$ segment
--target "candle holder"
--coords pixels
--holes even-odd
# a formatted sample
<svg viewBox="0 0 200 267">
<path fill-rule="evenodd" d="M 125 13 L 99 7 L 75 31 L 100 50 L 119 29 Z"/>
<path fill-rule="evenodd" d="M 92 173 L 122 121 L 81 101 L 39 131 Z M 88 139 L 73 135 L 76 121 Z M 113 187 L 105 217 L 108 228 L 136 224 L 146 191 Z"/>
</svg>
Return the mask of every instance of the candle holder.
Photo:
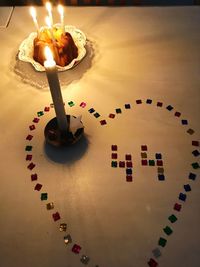
<svg viewBox="0 0 200 267">
<path fill-rule="evenodd" d="M 54 146 L 58 147 L 62 146 L 66 146 L 74 144 L 78 141 L 80 140 L 84 133 L 84 127 L 82 122 L 80 120 L 82 127 L 78 128 L 77 129 L 74 134 L 69 130 L 70 128 L 70 119 L 71 117 L 76 118 L 75 116 L 70 115 L 66 115 L 67 122 L 69 126 L 67 132 L 63 132 L 59 129 L 56 117 L 50 120 L 47 124 L 44 131 L 45 138 L 46 142 Z"/>
</svg>

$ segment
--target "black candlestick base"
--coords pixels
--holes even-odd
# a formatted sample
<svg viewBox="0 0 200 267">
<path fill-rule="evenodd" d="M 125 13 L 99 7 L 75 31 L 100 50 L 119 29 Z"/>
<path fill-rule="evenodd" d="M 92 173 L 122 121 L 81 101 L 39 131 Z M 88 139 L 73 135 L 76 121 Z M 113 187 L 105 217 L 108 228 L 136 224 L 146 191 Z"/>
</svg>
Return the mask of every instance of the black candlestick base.
<svg viewBox="0 0 200 267">
<path fill-rule="evenodd" d="M 82 128 L 77 129 L 77 130 L 73 135 L 69 130 L 66 134 L 66 132 L 61 132 L 58 127 L 57 120 L 57 118 L 55 117 L 49 121 L 45 128 L 44 133 L 46 141 L 46 142 L 52 145 L 57 147 L 67 145 L 71 145 L 76 143 L 82 136 L 84 132 L 84 129 L 82 125 Z M 71 115 L 66 115 L 67 119 L 68 125 L 70 124 L 70 119 Z M 72 117 L 76 118 L 75 116 Z"/>
</svg>

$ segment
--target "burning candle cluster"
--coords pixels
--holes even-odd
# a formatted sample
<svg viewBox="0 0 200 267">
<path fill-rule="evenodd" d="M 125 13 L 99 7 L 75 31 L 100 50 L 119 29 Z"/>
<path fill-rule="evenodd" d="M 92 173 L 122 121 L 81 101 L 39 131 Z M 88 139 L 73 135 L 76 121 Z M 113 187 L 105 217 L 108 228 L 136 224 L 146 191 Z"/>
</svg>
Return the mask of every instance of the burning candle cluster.
<svg viewBox="0 0 200 267">
<path fill-rule="evenodd" d="M 45 57 L 44 54 L 44 49 L 47 45 L 50 48 L 53 55 L 55 61 L 57 66 L 64 67 L 69 65 L 72 61 L 78 57 L 78 48 L 74 41 L 73 37 L 69 32 L 65 31 L 64 16 L 64 9 L 62 5 L 57 5 L 57 9 L 60 15 L 60 24 L 54 24 L 53 19 L 52 11 L 52 7 L 50 2 L 46 2 L 45 7 L 46 5 L 46 10 L 48 15 L 45 18 L 45 22 L 46 26 L 40 27 L 39 26 L 37 18 L 36 9 L 33 7 L 30 8 L 30 13 L 33 19 L 34 24 L 37 30 L 37 35 L 33 42 L 33 59 L 37 62 L 44 66 Z"/>
<path fill-rule="evenodd" d="M 45 6 L 48 13 L 48 16 L 45 17 L 45 22 L 48 27 L 52 33 L 52 38 L 54 39 L 53 32 L 52 32 L 53 24 L 52 7 L 51 3 L 50 2 L 46 2 Z M 36 9 L 34 7 L 30 7 L 30 13 L 31 15 L 35 26 L 38 34 L 39 35 L 40 30 L 39 25 L 37 20 L 37 16 Z M 57 7 L 58 12 L 60 15 L 60 20 L 61 28 L 63 33 L 65 32 L 64 25 L 64 10 L 63 6 L 59 4 Z"/>
</svg>

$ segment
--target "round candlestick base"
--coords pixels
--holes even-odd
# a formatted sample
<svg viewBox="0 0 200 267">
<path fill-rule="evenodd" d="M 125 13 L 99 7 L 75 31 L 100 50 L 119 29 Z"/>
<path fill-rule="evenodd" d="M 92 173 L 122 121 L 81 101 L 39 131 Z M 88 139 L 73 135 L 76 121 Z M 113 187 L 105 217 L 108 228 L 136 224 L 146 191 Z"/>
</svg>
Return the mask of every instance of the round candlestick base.
<svg viewBox="0 0 200 267">
<path fill-rule="evenodd" d="M 59 128 L 58 129 L 57 118 L 55 117 L 48 122 L 45 128 L 44 133 L 46 142 L 52 145 L 57 147 L 61 146 L 65 146 L 75 144 L 83 135 L 84 134 L 84 130 L 82 122 L 81 121 L 82 127 L 82 128 L 77 129 L 77 131 L 73 134 L 72 132 L 68 131 L 67 133 L 65 132 L 61 132 Z M 67 119 L 68 125 L 70 124 L 70 117 L 72 117 L 71 115 L 66 115 Z M 76 118 L 74 115 L 73 117 Z"/>
</svg>

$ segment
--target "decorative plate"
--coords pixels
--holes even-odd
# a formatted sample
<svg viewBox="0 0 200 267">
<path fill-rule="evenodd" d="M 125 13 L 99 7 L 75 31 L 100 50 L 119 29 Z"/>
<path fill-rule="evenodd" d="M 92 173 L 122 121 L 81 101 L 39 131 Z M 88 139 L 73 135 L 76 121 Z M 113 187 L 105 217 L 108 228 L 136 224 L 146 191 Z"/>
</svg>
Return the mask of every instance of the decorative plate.
<svg viewBox="0 0 200 267">
<path fill-rule="evenodd" d="M 64 71 L 70 69 L 76 65 L 85 57 L 86 53 L 85 44 L 86 46 L 86 38 L 85 34 L 74 26 L 70 25 L 65 25 L 65 31 L 70 33 L 71 34 L 76 45 L 78 49 L 78 57 L 72 60 L 69 64 L 64 67 L 58 66 L 58 71 Z M 44 66 L 43 66 L 38 62 L 36 62 L 33 58 L 33 42 L 37 35 L 37 33 L 36 32 L 32 32 L 21 44 L 19 48 L 18 58 L 22 61 L 31 63 L 35 69 L 36 70 L 41 72 L 45 70 Z M 60 27 L 60 24 L 56 24 L 53 26 L 57 27 Z M 42 27 L 42 29 L 43 29 L 47 27 Z"/>
</svg>

